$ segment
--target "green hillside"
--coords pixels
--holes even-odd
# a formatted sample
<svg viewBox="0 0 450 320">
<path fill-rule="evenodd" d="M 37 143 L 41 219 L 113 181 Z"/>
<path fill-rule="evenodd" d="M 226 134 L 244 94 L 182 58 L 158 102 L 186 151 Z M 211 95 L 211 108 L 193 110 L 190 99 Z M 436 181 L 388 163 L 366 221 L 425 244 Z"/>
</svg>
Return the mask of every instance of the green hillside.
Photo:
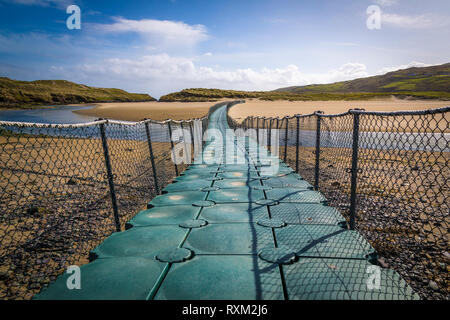
<svg viewBox="0 0 450 320">
<path fill-rule="evenodd" d="M 0 107 L 5 108 L 30 108 L 36 106 L 84 103 L 107 102 L 151 101 L 156 99 L 146 94 L 129 93 L 123 90 L 110 88 L 100 88 L 92 87 L 63 80 L 16 81 L 5 77 L 0 77 Z"/>
<path fill-rule="evenodd" d="M 429 91 L 438 92 L 450 92 L 450 63 L 441 65 L 428 67 L 416 67 L 390 72 L 383 75 L 357 79 L 349 81 L 345 81 L 328 84 L 321 84 L 302 86 L 297 86 L 277 89 L 276 92 L 286 92 L 299 94 L 303 93 L 326 92 L 344 93 L 355 92 L 403 92 L 407 91 L 420 92 L 425 92 Z"/>
<path fill-rule="evenodd" d="M 369 99 L 378 96 L 388 96 L 391 94 L 379 93 L 315 93 L 295 94 L 287 92 L 265 91 L 246 91 L 226 90 L 216 89 L 194 88 L 189 89 L 185 89 L 181 91 L 162 96 L 158 101 L 171 102 L 175 101 L 188 102 L 211 101 L 217 101 L 223 99 L 234 99 L 257 98 L 264 100 L 289 100 L 293 101 L 300 100 L 348 100 Z"/>
<path fill-rule="evenodd" d="M 293 101 L 300 100 L 364 100 L 373 98 L 394 96 L 400 98 L 435 99 L 450 100 L 450 62 L 444 65 L 419 68 L 412 68 L 390 72 L 384 75 L 362 78 L 349 81 L 345 81 L 328 84 L 322 84 L 290 87 L 278 89 L 273 91 L 242 91 L 198 88 L 187 89 L 160 97 L 160 101 L 216 101 L 221 99 L 246 98 L 259 98 L 263 100 L 289 100 Z"/>
<path fill-rule="evenodd" d="M 281 91 L 242 91 L 198 88 L 192 88 L 169 94 L 161 97 L 158 101 L 167 102 L 172 102 L 176 101 L 183 102 L 189 102 L 218 101 L 224 99 L 241 99 L 258 98 L 262 100 L 274 101 L 277 100 L 300 101 L 349 100 L 367 100 L 375 98 L 391 97 L 392 96 L 399 98 L 433 99 L 450 100 L 450 92 L 436 91 L 412 92 L 408 91 L 390 92 L 353 92 L 347 93 L 325 92 L 308 92 L 299 94 Z"/>
</svg>

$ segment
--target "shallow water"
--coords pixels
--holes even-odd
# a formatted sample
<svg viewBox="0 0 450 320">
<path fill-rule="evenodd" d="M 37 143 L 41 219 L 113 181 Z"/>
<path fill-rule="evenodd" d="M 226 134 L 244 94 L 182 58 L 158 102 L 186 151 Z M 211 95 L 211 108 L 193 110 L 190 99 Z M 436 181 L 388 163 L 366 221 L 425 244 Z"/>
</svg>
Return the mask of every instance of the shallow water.
<svg viewBox="0 0 450 320">
<path fill-rule="evenodd" d="M 30 122 L 39 123 L 56 123 L 60 124 L 62 123 L 69 124 L 89 122 L 95 120 L 95 117 L 73 113 L 72 111 L 92 108 L 94 105 L 86 106 L 71 106 L 63 105 L 61 106 L 51 106 L 34 109 L 8 110 L 0 110 L 0 121 Z"/>
<path fill-rule="evenodd" d="M 359 144 L 360 148 L 390 150 L 420 150 L 444 152 L 450 152 L 450 134 L 446 133 L 398 133 L 376 132 L 361 132 Z M 0 110 L 0 121 L 10 121 L 23 122 L 69 124 L 89 122 L 95 120 L 95 117 L 77 114 L 71 111 L 91 108 L 94 106 L 90 106 L 55 106 L 36 109 L 22 110 Z M 352 132 L 323 132 L 321 139 L 321 147 L 328 147 L 351 148 L 352 140 Z M 124 128 L 118 127 L 106 127 L 107 133 L 111 138 L 120 139 L 145 140 L 146 136 L 143 131 L 138 134 L 129 134 Z M 157 125 L 152 125 L 151 130 L 152 140 L 156 142 L 170 142 L 169 138 L 167 128 Z M 300 145 L 304 147 L 315 147 L 315 131 L 300 130 L 299 137 Z M 78 137 L 97 136 L 97 128 L 84 129 L 73 129 L 65 130 L 65 135 Z M 287 145 L 293 147 L 296 143 L 296 130 L 289 130 Z M 51 129 L 41 129 L 38 133 L 53 135 L 61 134 L 61 130 Z M 32 129 L 23 128 L 19 130 L 14 127 L 4 127 L 15 132 L 20 132 L 33 133 Z M 280 146 L 284 146 L 284 130 L 280 130 Z M 267 133 L 260 129 L 261 135 L 266 137 L 261 139 L 262 144 L 266 144 L 267 138 Z M 144 128 L 136 129 L 139 131 Z"/>
</svg>

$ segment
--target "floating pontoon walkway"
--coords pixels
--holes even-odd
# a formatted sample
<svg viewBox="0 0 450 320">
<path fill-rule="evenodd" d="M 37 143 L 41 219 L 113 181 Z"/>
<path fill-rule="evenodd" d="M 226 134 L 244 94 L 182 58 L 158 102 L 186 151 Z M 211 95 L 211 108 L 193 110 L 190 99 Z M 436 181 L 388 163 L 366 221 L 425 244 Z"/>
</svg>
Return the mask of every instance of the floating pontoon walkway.
<svg viewBox="0 0 450 320">
<path fill-rule="evenodd" d="M 223 160 L 217 164 L 193 164 L 171 184 L 166 187 L 164 194 L 156 197 L 149 203 L 149 209 L 139 213 L 128 223 L 129 229 L 110 236 L 91 253 L 92 262 L 81 267 L 81 289 L 68 289 L 66 282 L 70 275 L 64 274 L 38 295 L 37 299 L 293 299 L 419 299 L 416 294 L 395 271 L 374 266 L 376 254 L 370 245 L 358 232 L 347 229 L 344 218 L 336 209 L 327 206 L 325 198 L 290 168 L 280 161 L 276 176 L 262 174 L 267 166 L 258 155 L 267 151 L 264 146 L 249 147 L 244 138 L 233 135 L 223 138 L 244 156 L 242 164 L 226 164 Z M 226 113 L 227 105 L 216 110 L 210 117 L 209 129 L 218 129 L 223 134 L 228 127 Z M 204 160 L 211 162 L 220 141 L 213 140 L 207 144 L 202 155 Z M 230 158 L 239 158 L 239 154 Z M 228 144 L 227 153 L 231 152 Z"/>
</svg>

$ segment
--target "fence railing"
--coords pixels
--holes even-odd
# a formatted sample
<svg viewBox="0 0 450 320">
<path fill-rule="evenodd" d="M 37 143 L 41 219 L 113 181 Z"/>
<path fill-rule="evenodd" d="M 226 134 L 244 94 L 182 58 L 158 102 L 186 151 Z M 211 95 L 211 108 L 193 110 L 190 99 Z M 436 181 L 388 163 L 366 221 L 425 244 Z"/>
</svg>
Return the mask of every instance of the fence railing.
<svg viewBox="0 0 450 320">
<path fill-rule="evenodd" d="M 184 121 L 165 120 L 161 122 L 150 120 L 138 122 L 126 122 L 100 119 L 94 122 L 71 125 L 0 122 L 0 299 L 29 299 L 45 285 L 52 281 L 70 265 L 80 265 L 88 262 L 89 251 L 114 232 L 123 230 L 126 222 L 138 212 L 176 176 L 184 170 L 200 148 L 194 147 L 194 134 L 200 135 L 200 144 L 208 122 L 209 115 L 204 118 Z M 185 156 L 191 159 L 180 163 L 172 161 L 176 147 L 180 143 L 184 144 Z"/>
<path fill-rule="evenodd" d="M 186 164 L 172 161 L 177 144 L 183 143 L 191 161 L 197 152 L 194 137 L 207 130 L 209 113 L 205 118 L 185 121 L 155 121 L 127 122 L 104 120 L 74 125 L 39 124 L 0 122 L 0 299 L 28 299 L 66 270 L 67 266 L 88 263 L 88 252 L 113 232 L 124 229 L 125 223 L 140 210 L 176 176 L 186 168 Z M 339 208 L 353 226 L 362 232 L 389 264 L 397 269 L 424 298 L 448 298 L 449 264 L 448 232 L 449 224 L 448 181 L 449 173 L 449 108 L 415 112 L 377 113 L 354 110 L 340 115 L 326 115 L 319 113 L 281 118 L 247 118 L 241 125 L 247 128 L 258 128 L 257 132 L 279 129 L 280 157 L 328 197 L 330 204 Z M 260 135 L 258 143 L 270 144 L 270 134 Z M 228 118 L 231 127 L 239 125 L 232 119 Z M 214 112 L 222 103 L 211 108 Z M 243 101 L 234 101 L 229 106 Z"/>
<path fill-rule="evenodd" d="M 341 114 L 327 115 L 319 111 L 312 114 L 280 118 L 248 117 L 239 126 L 245 129 L 257 129 L 256 137 L 270 136 L 272 130 L 279 129 L 279 156 L 327 197 L 330 205 L 340 209 L 348 221 L 348 227 L 360 231 L 371 243 L 380 254 L 379 265 L 392 267 L 400 273 L 423 298 L 436 299 L 449 299 L 449 276 L 450 254 L 448 237 L 450 224 L 449 205 L 450 148 L 449 107 L 438 109 L 419 111 L 383 112 L 368 112 L 357 108 Z M 265 141 L 258 141 L 269 146 Z"/>
</svg>

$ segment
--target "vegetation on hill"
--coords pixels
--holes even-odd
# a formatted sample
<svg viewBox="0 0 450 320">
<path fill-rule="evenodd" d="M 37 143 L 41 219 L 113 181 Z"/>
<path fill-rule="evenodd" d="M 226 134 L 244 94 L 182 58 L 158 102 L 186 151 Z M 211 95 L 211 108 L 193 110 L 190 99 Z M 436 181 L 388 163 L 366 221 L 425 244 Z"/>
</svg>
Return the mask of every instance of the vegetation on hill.
<svg viewBox="0 0 450 320">
<path fill-rule="evenodd" d="M 158 101 L 167 102 L 172 102 L 176 101 L 183 102 L 198 102 L 209 101 L 213 102 L 225 99 L 243 99 L 258 98 L 262 100 L 266 100 L 273 101 L 277 100 L 300 101 L 347 100 L 364 100 L 394 96 L 400 98 L 435 99 L 450 100 L 450 92 L 436 91 L 414 92 L 405 91 L 397 92 L 359 92 L 345 93 L 323 92 L 303 93 L 299 94 L 280 91 L 242 91 L 196 88 L 192 88 L 169 94 L 161 97 Z"/>
<path fill-rule="evenodd" d="M 188 102 L 215 101 L 226 99 L 243 99 L 258 98 L 264 100 L 317 101 L 318 100 L 365 100 L 393 96 L 400 98 L 435 99 L 450 100 L 450 63 L 437 66 L 419 68 L 415 67 L 391 72 L 383 75 L 327 84 L 320 84 L 282 88 L 272 91 L 243 91 L 197 88 L 187 89 L 162 96 L 159 101 L 169 102 L 174 101 Z M 145 101 L 156 101 L 153 97 L 146 94 L 129 93 L 123 90 L 91 87 L 63 80 L 16 81 L 0 76 L 0 108 L 28 108 L 36 106 L 83 103 Z"/>
<path fill-rule="evenodd" d="M 5 108 L 30 108 L 36 106 L 85 103 L 106 102 L 154 101 L 157 100 L 147 94 L 143 94 L 129 93 L 123 90 L 110 88 L 100 88 L 92 87 L 63 80 L 16 81 L 5 77 L 0 77 L 0 107 Z"/>
<path fill-rule="evenodd" d="M 292 87 L 283 88 L 272 91 L 242 91 L 198 88 L 187 89 L 160 97 L 160 101 L 216 101 L 221 99 L 248 98 L 258 98 L 264 100 L 289 100 L 293 101 L 300 100 L 364 100 L 373 98 L 394 96 L 401 98 L 434 99 L 450 100 L 450 62 L 444 65 L 419 68 L 411 68 L 390 72 L 384 75 L 339 82 L 334 83 Z"/>
<path fill-rule="evenodd" d="M 321 84 L 302 86 L 297 86 L 277 89 L 276 92 L 286 92 L 298 94 L 320 92 L 333 92 L 338 93 L 361 92 L 407 92 L 411 91 L 418 92 L 450 92 L 450 63 L 441 65 L 428 67 L 416 67 L 390 72 L 383 75 L 368 77 L 347 81 L 343 81 L 330 84 Z"/>
</svg>

